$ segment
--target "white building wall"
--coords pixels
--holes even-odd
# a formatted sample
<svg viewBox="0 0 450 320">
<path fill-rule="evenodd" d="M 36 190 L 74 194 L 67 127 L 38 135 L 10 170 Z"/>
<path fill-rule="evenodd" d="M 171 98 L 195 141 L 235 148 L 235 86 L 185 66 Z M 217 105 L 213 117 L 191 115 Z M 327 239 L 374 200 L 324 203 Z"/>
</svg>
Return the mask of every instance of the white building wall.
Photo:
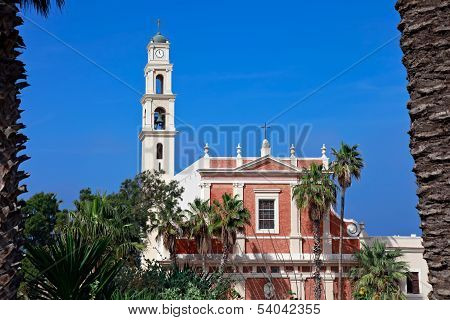
<svg viewBox="0 0 450 320">
<path fill-rule="evenodd" d="M 376 240 L 384 242 L 387 248 L 394 249 L 400 249 L 403 254 L 403 261 L 407 262 L 408 265 L 411 272 L 419 272 L 419 284 L 420 294 L 406 294 L 406 281 L 402 282 L 401 286 L 406 295 L 407 299 L 412 300 L 423 300 L 428 299 L 428 294 L 432 289 L 432 288 L 428 281 L 428 267 L 426 262 L 423 257 L 423 251 L 422 238 L 415 236 L 383 236 L 379 237 L 370 237 L 362 239 L 362 241 L 371 244 Z"/>
</svg>

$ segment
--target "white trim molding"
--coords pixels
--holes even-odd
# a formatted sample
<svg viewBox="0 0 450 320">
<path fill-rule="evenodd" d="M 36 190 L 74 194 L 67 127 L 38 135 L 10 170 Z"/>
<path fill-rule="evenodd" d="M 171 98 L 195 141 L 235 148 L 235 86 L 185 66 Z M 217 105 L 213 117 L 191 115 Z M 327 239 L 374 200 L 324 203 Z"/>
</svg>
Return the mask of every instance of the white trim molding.
<svg viewBox="0 0 450 320">
<path fill-rule="evenodd" d="M 255 227 L 256 233 L 266 233 L 279 234 L 279 192 L 258 192 L 257 193 L 255 189 Z M 259 200 L 274 200 L 274 229 L 259 229 Z M 262 189 L 265 191 L 268 189 Z"/>
</svg>

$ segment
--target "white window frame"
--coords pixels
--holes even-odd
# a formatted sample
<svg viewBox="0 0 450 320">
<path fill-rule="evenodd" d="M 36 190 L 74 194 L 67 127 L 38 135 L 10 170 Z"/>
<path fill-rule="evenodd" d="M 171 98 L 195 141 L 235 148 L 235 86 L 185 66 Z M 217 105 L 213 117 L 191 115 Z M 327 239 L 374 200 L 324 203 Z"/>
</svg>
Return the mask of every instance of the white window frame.
<svg viewBox="0 0 450 320">
<path fill-rule="evenodd" d="M 255 227 L 256 233 L 262 233 L 279 234 L 279 192 L 257 192 L 255 189 Z M 274 229 L 259 229 L 259 200 L 274 200 Z"/>
</svg>

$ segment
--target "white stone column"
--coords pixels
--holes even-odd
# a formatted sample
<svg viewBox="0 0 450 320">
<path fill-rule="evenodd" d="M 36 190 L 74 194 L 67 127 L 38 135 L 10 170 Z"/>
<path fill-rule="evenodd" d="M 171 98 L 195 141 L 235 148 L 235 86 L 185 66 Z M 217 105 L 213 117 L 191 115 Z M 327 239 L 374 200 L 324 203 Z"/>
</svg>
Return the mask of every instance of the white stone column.
<svg viewBox="0 0 450 320">
<path fill-rule="evenodd" d="M 300 275 L 296 275 L 298 276 L 291 276 L 290 279 L 290 283 L 291 291 L 295 294 L 295 298 L 300 300 L 304 300 L 304 282 Z"/>
<path fill-rule="evenodd" d="M 298 254 L 302 253 L 301 239 L 300 228 L 300 218 L 299 211 L 297 207 L 296 201 L 293 197 L 293 191 L 296 184 L 291 184 L 291 192 L 290 196 L 291 198 L 290 214 L 291 212 L 290 230 L 291 230 L 290 235 L 290 254 Z"/>
<path fill-rule="evenodd" d="M 332 240 L 330 230 L 330 210 L 324 214 L 323 221 L 323 254 L 331 254 L 332 252 Z"/>
<path fill-rule="evenodd" d="M 202 182 L 201 184 L 200 182 L 201 191 L 201 195 L 200 195 L 202 200 L 208 200 L 210 199 L 210 195 L 211 183 L 206 182 Z"/>
<path fill-rule="evenodd" d="M 245 279 L 240 279 L 242 280 L 238 280 L 235 282 L 235 286 L 234 288 L 238 294 L 243 298 L 241 299 L 245 299 Z"/>
<path fill-rule="evenodd" d="M 327 272 L 325 272 L 329 274 L 325 274 L 324 278 L 325 294 L 326 300 L 334 300 L 334 294 L 333 290 L 334 278 L 330 273 L 330 267 L 327 267 Z"/>
<path fill-rule="evenodd" d="M 241 255 L 245 254 L 245 235 L 241 233 L 238 233 L 237 236 L 236 244 L 233 250 L 233 253 L 236 254 Z M 244 199 L 244 183 L 241 183 L 237 182 L 239 183 L 233 183 L 233 195 L 237 195 L 239 199 L 243 201 Z"/>
<path fill-rule="evenodd" d="M 305 300 L 306 299 L 305 288 L 305 281 L 302 277 L 302 279 L 300 283 L 300 298 L 301 300 Z"/>
</svg>

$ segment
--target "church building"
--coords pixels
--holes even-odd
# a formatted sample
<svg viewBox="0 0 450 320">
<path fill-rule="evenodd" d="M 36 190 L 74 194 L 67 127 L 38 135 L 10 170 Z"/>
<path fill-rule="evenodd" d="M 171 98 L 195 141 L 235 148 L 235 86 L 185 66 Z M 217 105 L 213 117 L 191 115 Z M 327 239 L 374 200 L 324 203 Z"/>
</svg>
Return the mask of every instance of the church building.
<svg viewBox="0 0 450 320">
<path fill-rule="evenodd" d="M 182 209 L 187 209 L 189 204 L 197 197 L 203 199 L 220 200 L 223 193 L 238 195 L 251 214 L 251 222 L 243 234 L 239 234 L 226 272 L 236 280 L 236 290 L 243 299 L 313 299 L 313 235 L 312 224 L 307 211 L 298 209 L 292 195 L 293 189 L 304 171 L 313 163 L 321 164 L 327 169 L 330 163 L 325 145 L 317 146 L 317 153 L 309 157 L 298 156 L 293 146 L 286 146 L 287 157 L 274 157 L 271 153 L 270 141 L 266 138 L 261 143 L 260 153 L 250 157 L 243 157 L 240 145 L 236 146 L 235 156 L 223 157 L 210 157 L 208 145 L 204 146 L 204 155 L 179 173 L 175 174 L 175 141 L 177 133 L 175 126 L 175 95 L 172 91 L 173 75 L 173 66 L 170 59 L 170 41 L 159 32 L 151 38 L 147 47 L 148 59 L 145 69 L 145 93 L 141 100 L 142 108 L 142 129 L 139 136 L 142 146 L 142 170 L 164 170 L 166 180 L 176 179 L 185 190 L 181 204 Z M 351 299 L 351 289 L 347 275 L 348 269 L 356 264 L 353 254 L 359 250 L 362 243 L 371 243 L 377 238 L 387 243 L 388 248 L 399 248 L 403 250 L 404 257 L 410 266 L 412 278 L 401 285 L 409 299 L 425 299 L 431 288 L 427 281 L 427 266 L 422 256 L 423 250 L 420 237 L 413 235 L 409 237 L 369 237 L 362 223 L 349 218 L 344 220 L 343 262 L 344 268 L 343 299 Z M 340 220 L 335 211 L 331 209 L 323 218 L 321 226 L 323 255 L 322 280 L 322 299 L 337 299 L 338 249 Z M 201 267 L 202 261 L 192 240 L 179 239 L 176 246 L 178 262 Z M 169 255 L 162 243 L 155 240 L 155 235 L 150 233 L 145 258 L 168 262 Z M 219 264 L 221 255 L 219 243 L 213 243 L 213 253 L 208 257 L 211 271 Z"/>
</svg>

